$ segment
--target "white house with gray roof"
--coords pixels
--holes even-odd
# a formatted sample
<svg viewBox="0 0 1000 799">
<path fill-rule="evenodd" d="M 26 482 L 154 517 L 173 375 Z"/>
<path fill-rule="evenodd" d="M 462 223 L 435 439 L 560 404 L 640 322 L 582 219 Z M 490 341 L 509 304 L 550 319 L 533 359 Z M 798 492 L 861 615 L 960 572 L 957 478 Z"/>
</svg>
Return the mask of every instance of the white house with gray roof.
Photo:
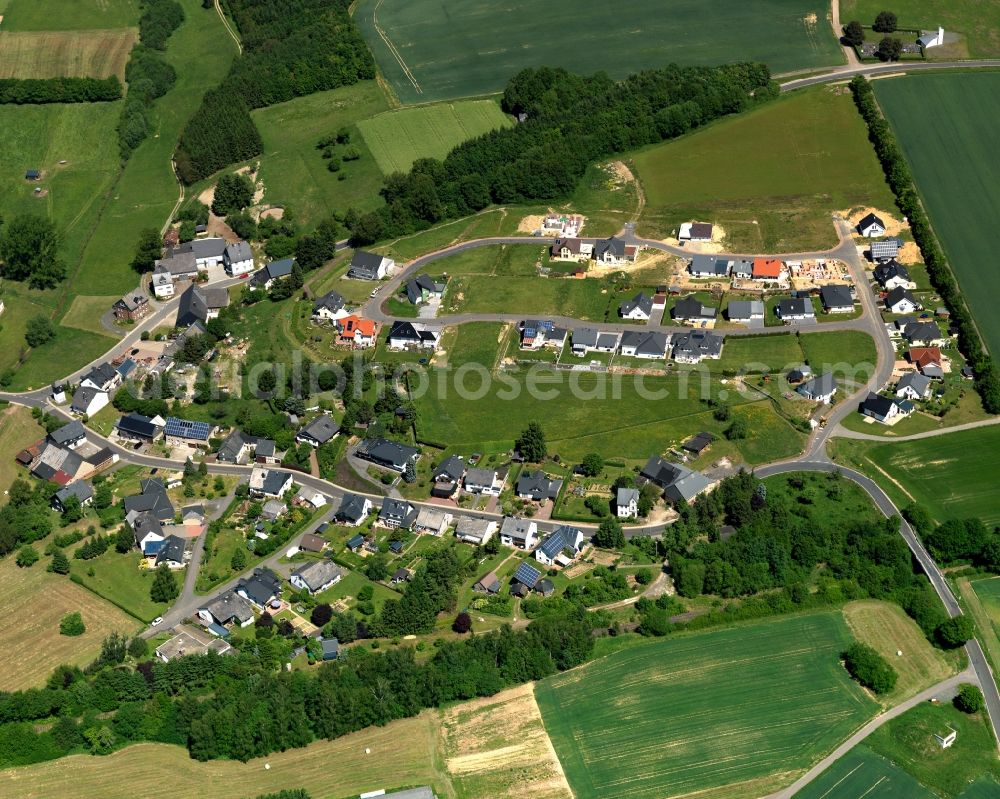
<svg viewBox="0 0 1000 799">
<path fill-rule="evenodd" d="M 620 351 L 623 356 L 652 360 L 664 359 L 671 339 L 668 334 L 652 331 L 626 331 L 621 335 Z"/>
<path fill-rule="evenodd" d="M 930 394 L 931 379 L 927 376 L 918 372 L 909 372 L 900 377 L 896 385 L 895 394 L 897 398 L 913 400 L 919 400 L 926 399 Z"/>
<path fill-rule="evenodd" d="M 600 331 L 595 328 L 585 327 L 574 328 L 572 333 L 571 346 L 574 355 L 582 356 L 592 352 L 600 352 L 611 353 L 617 349 L 621 334 L 611 331 Z"/>
<path fill-rule="evenodd" d="M 726 314 L 729 320 L 733 322 L 747 323 L 758 320 L 763 321 L 765 318 L 765 307 L 763 302 L 759 300 L 734 300 L 729 302 L 726 310 Z"/>
<path fill-rule="evenodd" d="M 639 491 L 634 488 L 628 488 L 622 487 L 617 489 L 616 498 L 616 514 L 618 518 L 634 518 L 638 516 L 638 509 Z"/>
<path fill-rule="evenodd" d="M 641 292 L 634 297 L 621 303 L 619 310 L 620 315 L 625 319 L 643 321 L 647 321 L 651 318 L 653 310 L 653 298 L 643 292 Z"/>
<path fill-rule="evenodd" d="M 795 390 L 804 398 L 824 404 L 829 404 L 836 391 L 837 387 L 836 381 L 832 373 L 824 373 L 824 374 L 806 381 L 799 385 Z"/>
<path fill-rule="evenodd" d="M 391 273 L 395 265 L 393 259 L 374 253 L 361 250 L 355 250 L 346 276 L 350 278 L 369 280 L 381 280 Z"/>
<path fill-rule="evenodd" d="M 290 582 L 293 586 L 310 594 L 316 594 L 326 590 L 339 582 L 347 572 L 331 560 L 314 560 L 295 570 L 290 577 Z"/>
<path fill-rule="evenodd" d="M 232 277 L 243 277 L 254 270 L 254 261 L 252 249 L 247 242 L 240 240 L 225 247 L 223 254 L 223 262 L 226 273 Z"/>
<path fill-rule="evenodd" d="M 249 491 L 251 496 L 275 498 L 280 498 L 291 489 L 293 482 L 292 474 L 285 471 L 256 467 L 252 470 L 249 482 Z"/>
</svg>

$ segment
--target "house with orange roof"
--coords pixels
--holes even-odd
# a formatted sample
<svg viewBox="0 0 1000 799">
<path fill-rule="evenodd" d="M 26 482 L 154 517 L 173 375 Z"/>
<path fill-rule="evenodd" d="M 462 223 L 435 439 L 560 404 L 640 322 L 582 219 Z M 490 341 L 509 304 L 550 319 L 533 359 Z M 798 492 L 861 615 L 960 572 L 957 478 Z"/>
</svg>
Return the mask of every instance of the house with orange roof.
<svg viewBox="0 0 1000 799">
<path fill-rule="evenodd" d="M 352 314 L 335 321 L 339 335 L 338 343 L 366 348 L 374 345 L 377 333 L 377 323 L 372 320 L 364 319 Z"/>
<path fill-rule="evenodd" d="M 910 362 L 925 376 L 934 379 L 943 379 L 944 374 L 942 369 L 943 357 L 939 347 L 915 347 L 909 349 L 907 356 Z"/>
<path fill-rule="evenodd" d="M 780 281 L 784 273 L 784 262 L 778 259 L 770 259 L 759 257 L 753 260 L 752 277 L 753 280 L 767 281 Z"/>
</svg>

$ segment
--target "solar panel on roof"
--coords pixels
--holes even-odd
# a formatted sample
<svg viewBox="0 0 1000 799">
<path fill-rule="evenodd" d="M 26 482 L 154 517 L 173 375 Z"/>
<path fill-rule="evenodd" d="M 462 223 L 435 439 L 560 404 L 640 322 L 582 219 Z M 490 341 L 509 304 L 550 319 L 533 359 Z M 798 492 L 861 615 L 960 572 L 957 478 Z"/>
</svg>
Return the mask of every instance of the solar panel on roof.
<svg viewBox="0 0 1000 799">
<path fill-rule="evenodd" d="M 166 436 L 190 438 L 195 439 L 206 440 L 209 438 L 212 426 L 205 422 L 187 420 L 171 417 L 166 420 L 165 431 Z"/>
<path fill-rule="evenodd" d="M 528 563 L 523 562 L 515 572 L 514 577 L 516 581 L 528 586 L 533 587 L 540 577 L 540 572 Z"/>
</svg>

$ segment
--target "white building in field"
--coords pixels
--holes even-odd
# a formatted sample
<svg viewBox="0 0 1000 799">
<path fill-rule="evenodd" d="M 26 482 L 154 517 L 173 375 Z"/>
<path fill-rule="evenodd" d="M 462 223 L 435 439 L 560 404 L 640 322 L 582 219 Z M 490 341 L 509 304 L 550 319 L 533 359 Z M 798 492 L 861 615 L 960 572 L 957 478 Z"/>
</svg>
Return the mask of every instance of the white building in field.
<svg viewBox="0 0 1000 799">
<path fill-rule="evenodd" d="M 944 42 L 944 28 L 939 26 L 936 33 L 932 32 L 924 33 L 917 39 L 917 43 L 924 49 L 942 45 Z"/>
</svg>

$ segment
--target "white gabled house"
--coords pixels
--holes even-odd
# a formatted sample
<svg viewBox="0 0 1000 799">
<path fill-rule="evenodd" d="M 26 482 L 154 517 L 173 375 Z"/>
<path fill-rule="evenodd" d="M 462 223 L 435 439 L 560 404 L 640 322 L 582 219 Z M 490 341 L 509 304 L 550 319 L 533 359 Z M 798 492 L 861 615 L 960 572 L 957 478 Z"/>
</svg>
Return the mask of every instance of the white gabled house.
<svg viewBox="0 0 1000 799">
<path fill-rule="evenodd" d="M 873 213 L 869 213 L 860 220 L 857 225 L 857 231 L 862 237 L 869 238 L 877 238 L 885 235 L 886 231 L 886 227 L 884 221 L 879 217 Z"/>
<path fill-rule="evenodd" d="M 616 514 L 618 518 L 634 518 L 638 516 L 638 509 L 639 491 L 634 488 L 623 488 L 617 488 L 616 499 Z"/>
</svg>

